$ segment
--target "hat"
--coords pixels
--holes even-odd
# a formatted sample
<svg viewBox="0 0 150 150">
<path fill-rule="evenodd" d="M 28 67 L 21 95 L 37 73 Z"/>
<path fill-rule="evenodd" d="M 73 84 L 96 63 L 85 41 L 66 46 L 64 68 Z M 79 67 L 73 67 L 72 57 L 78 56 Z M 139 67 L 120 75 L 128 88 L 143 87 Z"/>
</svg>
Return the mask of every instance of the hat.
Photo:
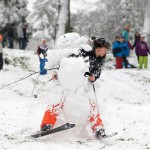
<svg viewBox="0 0 150 150">
<path fill-rule="evenodd" d="M 101 39 L 94 40 L 94 47 L 95 49 L 99 47 L 102 48 L 100 47 L 105 47 L 106 49 L 110 49 L 111 46 L 109 42 L 105 41 L 105 38 L 99 38 Z"/>
<path fill-rule="evenodd" d="M 141 38 L 146 36 L 143 34 L 142 33 Z"/>
<path fill-rule="evenodd" d="M 121 36 L 121 38 L 126 38 L 123 36 Z"/>
</svg>

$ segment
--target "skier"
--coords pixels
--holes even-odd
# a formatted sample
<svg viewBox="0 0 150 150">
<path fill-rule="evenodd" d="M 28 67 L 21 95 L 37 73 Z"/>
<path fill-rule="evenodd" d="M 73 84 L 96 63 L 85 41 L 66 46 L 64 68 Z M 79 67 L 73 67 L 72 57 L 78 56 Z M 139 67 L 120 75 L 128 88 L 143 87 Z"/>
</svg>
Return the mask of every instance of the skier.
<svg viewBox="0 0 150 150">
<path fill-rule="evenodd" d="M 77 98 L 77 90 L 75 90 L 74 95 L 70 97 L 68 96 L 72 89 L 70 88 L 73 84 L 77 84 L 76 82 L 78 78 L 78 76 L 73 72 L 78 72 L 77 70 L 81 69 L 83 67 L 81 63 L 81 59 L 84 60 L 81 58 L 74 58 L 70 57 L 71 56 L 70 54 L 69 58 L 65 58 L 61 60 L 61 63 L 58 74 L 53 74 L 52 79 L 60 82 L 62 87 L 66 87 L 68 94 L 68 95 L 67 94 L 68 100 L 65 95 L 59 103 L 50 105 L 46 111 L 45 111 L 40 128 L 41 128 L 41 131 L 45 131 L 50 130 L 55 126 L 56 122 L 58 122 L 61 117 L 60 117 L 62 110 L 64 113 L 68 121 L 69 116 L 73 121 L 77 122 L 76 123 L 76 127 L 78 121 L 81 120 L 80 126 L 81 124 L 83 127 L 83 123 L 87 122 L 92 125 L 91 126 L 92 131 L 94 132 L 96 137 L 100 138 L 106 135 L 103 123 L 99 113 L 98 108 L 94 100 L 90 99 L 88 100 L 90 101 L 83 100 L 83 96 L 79 97 L 79 95 Z M 94 41 L 93 47 L 91 51 L 87 51 L 83 49 L 79 50 L 79 55 L 84 57 L 85 58 L 89 57 L 88 58 L 89 62 L 89 72 L 84 74 L 89 75 L 88 76 L 88 81 L 89 85 L 93 84 L 100 76 L 101 72 L 101 68 L 104 62 L 106 55 L 106 54 L 110 47 L 110 44 L 103 38 Z M 72 73 L 74 74 L 72 80 L 68 81 Z M 79 62 L 80 64 L 75 65 L 74 66 L 73 61 Z M 84 98 L 86 97 L 86 93 L 82 93 L 84 94 Z M 85 78 L 83 73 L 82 76 L 85 80 Z M 76 112 L 72 114 L 69 109 L 73 112 Z M 70 67 L 69 69 L 69 65 L 73 65 Z M 53 89 L 57 89 L 54 87 L 53 85 Z M 66 84 L 67 82 L 70 82 L 66 85 Z M 69 84 L 70 86 L 69 88 L 68 86 Z M 86 114 L 90 114 L 89 116 Z"/>
<path fill-rule="evenodd" d="M 0 33 L 0 72 L 3 68 L 3 48 L 2 45 L 3 37 Z"/>
<path fill-rule="evenodd" d="M 40 75 L 42 75 L 47 74 L 47 70 L 44 68 L 45 64 L 45 62 L 49 61 L 46 59 L 48 48 L 47 44 L 46 43 L 46 39 L 43 39 L 42 42 L 42 44 L 38 46 L 37 50 L 38 58 L 39 56 L 40 66 Z"/>
</svg>

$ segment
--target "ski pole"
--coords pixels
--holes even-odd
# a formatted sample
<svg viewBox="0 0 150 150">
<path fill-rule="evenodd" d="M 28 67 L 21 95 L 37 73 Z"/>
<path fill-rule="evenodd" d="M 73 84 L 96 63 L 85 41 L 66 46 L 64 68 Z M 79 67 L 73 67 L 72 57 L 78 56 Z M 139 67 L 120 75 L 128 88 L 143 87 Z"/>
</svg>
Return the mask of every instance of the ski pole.
<svg viewBox="0 0 150 150">
<path fill-rule="evenodd" d="M 0 89 L 2 89 L 13 84 L 23 80 L 37 73 L 38 73 L 40 72 L 35 72 L 31 74 L 18 80 L 8 84 L 1 87 Z"/>
<path fill-rule="evenodd" d="M 33 93 L 38 81 L 39 75 L 38 76 L 34 85 L 33 89 L 31 93 L 31 97 L 33 94 Z"/>
<path fill-rule="evenodd" d="M 98 112 L 99 114 L 99 109 L 97 97 L 95 88 L 94 83 L 93 81 L 92 84 L 95 97 L 96 104 Z M 91 76 L 91 73 L 87 72 L 85 72 L 84 76 L 87 77 Z"/>
<path fill-rule="evenodd" d="M 24 77 L 11 83 L 5 85 L 1 87 L 0 88 L 1 89 L 5 88 L 6 87 L 21 81 L 37 73 L 39 73 L 39 71 L 32 73 L 27 76 Z M 58 68 L 60 67 L 55 67 L 57 68 L 46 69 L 49 70 L 60 69 Z"/>
<path fill-rule="evenodd" d="M 93 89 L 95 97 L 96 104 L 97 106 L 98 112 L 99 114 L 99 109 L 97 97 L 95 88 L 94 83 L 92 83 L 93 87 Z"/>
<path fill-rule="evenodd" d="M 52 80 L 51 78 L 50 80 L 49 80 L 46 82 L 44 82 L 40 89 L 41 90 L 43 86 Z M 37 94 L 34 94 L 34 98 L 37 98 L 38 96 L 39 89 L 38 88 Z"/>
</svg>

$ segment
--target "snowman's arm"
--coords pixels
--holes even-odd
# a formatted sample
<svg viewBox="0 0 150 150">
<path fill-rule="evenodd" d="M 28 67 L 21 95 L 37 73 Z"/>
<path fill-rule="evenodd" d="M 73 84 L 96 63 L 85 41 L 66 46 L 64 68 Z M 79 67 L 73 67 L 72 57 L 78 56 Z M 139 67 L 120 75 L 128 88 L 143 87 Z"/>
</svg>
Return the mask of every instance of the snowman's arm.
<svg viewBox="0 0 150 150">
<path fill-rule="evenodd" d="M 91 55 L 91 51 L 85 51 L 84 49 L 80 49 L 79 51 L 79 55 L 82 55 L 80 56 L 86 57 Z"/>
</svg>

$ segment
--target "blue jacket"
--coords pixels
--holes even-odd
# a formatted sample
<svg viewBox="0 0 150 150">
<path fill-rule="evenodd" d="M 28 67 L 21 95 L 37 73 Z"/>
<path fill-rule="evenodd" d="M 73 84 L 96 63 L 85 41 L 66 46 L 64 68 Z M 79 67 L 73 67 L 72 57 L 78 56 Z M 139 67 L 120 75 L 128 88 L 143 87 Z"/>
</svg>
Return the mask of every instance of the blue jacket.
<svg viewBox="0 0 150 150">
<path fill-rule="evenodd" d="M 118 42 L 120 41 L 115 41 L 112 46 L 113 52 L 114 57 L 122 57 L 122 43 Z"/>
<path fill-rule="evenodd" d="M 127 57 L 129 56 L 130 52 L 129 45 L 128 47 L 128 42 L 124 41 L 126 42 L 121 43 L 122 47 L 122 55 L 123 55 Z"/>
</svg>

